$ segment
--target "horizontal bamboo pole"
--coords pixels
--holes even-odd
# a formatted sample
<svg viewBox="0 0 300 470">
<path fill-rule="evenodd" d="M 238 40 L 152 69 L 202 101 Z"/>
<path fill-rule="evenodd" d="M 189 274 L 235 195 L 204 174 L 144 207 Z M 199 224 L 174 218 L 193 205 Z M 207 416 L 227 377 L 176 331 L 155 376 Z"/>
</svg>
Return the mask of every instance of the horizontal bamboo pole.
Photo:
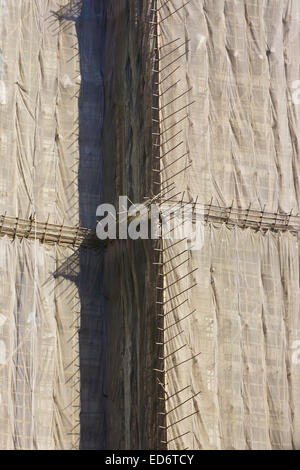
<svg viewBox="0 0 300 470">
<path fill-rule="evenodd" d="M 38 240 L 43 243 L 48 244 L 69 245 L 75 247 L 85 246 L 86 247 L 95 247 L 99 244 L 99 240 L 97 239 L 93 230 L 79 226 L 72 226 L 61 224 L 48 223 L 50 221 L 42 222 L 32 219 L 26 219 L 8 216 L 6 214 L 0 216 L 0 237 L 8 236 L 9 238 L 16 239 L 14 238 L 23 239 Z"/>
</svg>

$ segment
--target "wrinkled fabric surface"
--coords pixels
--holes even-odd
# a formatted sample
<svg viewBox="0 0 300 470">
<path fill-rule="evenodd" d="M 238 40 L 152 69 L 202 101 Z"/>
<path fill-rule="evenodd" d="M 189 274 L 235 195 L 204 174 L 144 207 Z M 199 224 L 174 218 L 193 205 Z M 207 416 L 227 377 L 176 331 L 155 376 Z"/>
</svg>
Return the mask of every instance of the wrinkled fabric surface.
<svg viewBox="0 0 300 470">
<path fill-rule="evenodd" d="M 185 240 L 173 246 L 171 241 L 164 241 L 163 268 L 164 277 L 165 353 L 165 385 L 169 397 L 166 401 L 167 421 L 167 445 L 171 449 L 299 449 L 300 416 L 298 402 L 300 375 L 297 353 L 299 344 L 299 250 L 297 236 L 287 232 L 257 231 L 207 222 L 202 250 L 188 252 Z M 249 208 L 288 213 L 293 209 L 297 214 L 299 205 L 299 117 L 300 107 L 297 93 L 299 75 L 300 3 L 293 0 L 264 1 L 256 0 L 192 0 L 185 5 L 181 0 L 158 1 L 160 125 L 161 129 L 160 166 L 162 187 L 175 181 L 176 192 L 181 191 L 185 201 L 197 201 L 199 205 L 212 203 L 224 207 Z"/>
<path fill-rule="evenodd" d="M 163 145 L 162 150 L 164 154 L 182 141 L 183 143 L 164 160 L 164 165 L 187 153 L 187 155 L 166 170 L 164 179 L 175 174 L 192 161 L 191 169 L 177 176 L 173 181 L 193 198 L 199 197 L 199 203 L 209 203 L 214 197 L 214 202 L 227 207 L 232 204 L 246 208 L 252 203 L 252 209 L 290 212 L 292 208 L 295 214 L 299 212 L 299 118 L 300 114 L 299 93 L 299 29 L 300 3 L 295 0 L 191 0 L 182 9 L 182 0 L 158 1 L 160 38 L 160 66 L 162 131 L 167 138 L 181 130 L 181 134 Z M 185 116 L 189 117 L 180 122 Z"/>
<path fill-rule="evenodd" d="M 101 185 L 101 163 L 100 138 L 103 113 L 103 92 L 101 70 L 103 3 L 96 0 L 0 0 L 0 213 L 31 220 L 36 219 L 44 223 L 63 224 L 76 228 L 78 224 L 94 229 L 96 208 L 100 201 Z M 0 322 L 0 449 L 71 449 L 104 447 L 104 426 L 105 391 L 103 384 L 103 334 L 105 320 L 102 297 L 102 252 L 46 244 L 32 240 L 2 237 L 0 241 L 1 301 Z"/>
<path fill-rule="evenodd" d="M 67 449 L 75 447 L 79 437 L 75 435 L 78 418 L 79 393 L 75 389 L 79 379 L 78 365 L 79 357 L 75 352 L 78 348 L 77 331 L 80 321 L 80 312 L 78 308 L 79 292 L 73 280 L 79 273 L 73 272 L 69 279 L 57 272 L 57 267 L 73 254 L 73 249 L 46 246 L 39 243 L 25 240 L 13 242 L 6 237 L 0 239 L 1 276 L 0 359 L 1 388 L 0 413 L 0 449 Z"/>
<path fill-rule="evenodd" d="M 284 231 L 246 229 L 208 222 L 204 226 L 204 246 L 198 251 L 189 251 L 184 240 L 176 245 L 163 239 L 161 246 L 150 241 L 108 244 L 106 252 L 51 246 L 33 240 L 0 238 L 0 449 L 142 448 L 195 449 L 299 449 L 300 410 L 297 399 L 300 391 L 299 245 L 297 235 Z M 184 201 L 237 207 L 296 214 L 299 210 L 299 27 L 300 3 L 296 0 L 166 0 L 153 1 L 97 0 L 0 0 L 0 212 L 29 219 L 33 214 L 41 221 L 93 228 L 98 202 L 114 202 L 122 194 L 139 203 L 173 182 Z M 153 51 L 154 38 L 149 38 L 150 7 L 158 8 L 158 51 Z M 153 167 L 159 156 L 160 184 L 153 192 Z M 153 110 L 152 92 L 158 82 L 159 111 Z M 163 442 L 159 413 L 161 401 L 166 412 Z M 152 136 L 153 116 L 159 119 L 159 141 Z M 163 348 L 157 348 L 158 333 L 163 318 Z M 157 303 L 157 286 L 162 287 L 163 305 Z M 159 265 L 152 265 L 157 259 L 157 249 L 162 249 Z M 163 382 L 165 393 L 157 383 L 157 377 Z M 153 52 L 159 60 L 152 66 Z"/>
<path fill-rule="evenodd" d="M 79 153 L 76 131 L 78 127 L 78 98 L 76 98 L 80 88 L 80 76 L 77 39 L 73 22 L 69 22 L 65 30 L 61 28 L 60 20 L 56 15 L 61 8 L 60 4 L 68 5 L 68 1 L 60 2 L 54 0 L 46 1 L 5 0 L 0 3 L 1 75 L 0 131 L 1 135 L 1 194 L 0 211 L 9 215 L 27 218 L 35 212 L 39 220 L 46 220 L 50 213 L 50 220 L 55 223 L 63 220 L 70 225 L 78 224 L 78 194 L 76 186 Z"/>
<path fill-rule="evenodd" d="M 204 245 L 201 251 L 196 251 L 180 255 L 174 247 L 167 251 L 164 268 L 170 271 L 184 262 L 182 267 L 165 276 L 166 290 L 165 298 L 167 311 L 173 311 L 166 316 L 165 354 L 166 382 L 167 393 L 170 397 L 167 401 L 167 432 L 170 449 L 288 449 L 299 448 L 300 409 L 298 399 L 300 388 L 299 347 L 300 324 L 299 305 L 299 243 L 297 237 L 288 233 L 275 234 L 271 232 L 264 233 L 209 224 L 205 228 Z M 173 300 L 167 301 L 194 284 L 194 288 Z M 183 252 L 185 245 L 184 241 L 178 245 Z M 189 276 L 183 277 L 195 269 L 199 269 Z"/>
</svg>

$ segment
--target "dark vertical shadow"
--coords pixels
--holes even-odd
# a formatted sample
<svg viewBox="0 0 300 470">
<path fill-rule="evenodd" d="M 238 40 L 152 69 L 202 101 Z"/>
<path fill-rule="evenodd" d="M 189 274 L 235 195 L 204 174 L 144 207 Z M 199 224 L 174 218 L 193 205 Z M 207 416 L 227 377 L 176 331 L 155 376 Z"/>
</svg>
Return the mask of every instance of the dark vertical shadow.
<svg viewBox="0 0 300 470">
<path fill-rule="evenodd" d="M 158 272 L 158 267 L 152 264 L 155 260 L 152 241 L 119 240 L 114 243 L 108 244 L 105 256 L 105 269 L 104 284 L 107 314 L 107 365 L 106 382 L 108 395 L 106 403 L 107 437 L 107 448 L 112 449 L 150 449 L 161 448 L 160 433 L 157 422 L 161 394 L 153 369 L 157 367 L 157 330 L 156 291 Z M 151 195 L 152 166 L 152 66 L 149 36 L 149 2 L 145 0 L 107 0 L 107 43 L 105 61 L 105 120 L 104 125 L 105 137 L 103 141 L 104 155 L 103 165 L 105 178 L 104 188 L 106 201 L 112 202 L 120 195 L 128 195 L 133 202 L 143 202 L 143 197 Z"/>
<path fill-rule="evenodd" d="M 101 201 L 103 188 L 102 171 L 102 131 L 104 108 L 104 95 L 102 75 L 102 70 L 105 35 L 105 19 L 104 2 L 100 0 L 83 0 L 80 15 L 77 20 L 76 25 L 79 47 L 81 82 L 79 113 L 79 144 L 80 154 L 78 179 L 79 193 L 79 207 L 81 224 L 86 227 L 95 228 L 96 210 Z M 105 407 L 106 403 L 105 382 L 105 310 L 103 292 L 103 251 L 100 247 L 97 251 L 81 248 L 80 253 L 79 287 L 81 304 L 81 325 L 79 339 L 81 386 L 81 413 L 80 418 L 81 424 L 80 449 L 105 449 Z"/>
<path fill-rule="evenodd" d="M 76 281 L 79 287 L 81 308 L 80 347 L 81 400 L 80 433 L 80 449 L 132 449 L 159 448 L 157 420 L 158 386 L 153 370 L 157 366 L 156 327 L 156 287 L 158 268 L 153 265 L 153 245 L 151 241 L 139 242 L 109 243 L 104 257 L 103 249 L 94 250 L 81 248 L 79 252 L 79 267 Z M 74 0 L 68 5 L 75 5 L 74 16 L 78 36 L 81 80 L 79 124 L 79 143 L 80 155 L 78 176 L 80 219 L 82 226 L 95 228 L 97 206 L 102 202 L 116 202 L 117 195 L 128 194 L 131 200 L 142 202 L 144 196 L 151 194 L 152 105 L 151 68 L 150 54 L 145 54 L 149 47 L 147 12 L 149 4 L 144 0 Z M 68 261 L 61 275 L 68 271 Z"/>
<path fill-rule="evenodd" d="M 74 48 L 80 62 L 80 70 L 76 71 L 81 77 L 81 84 L 79 98 L 79 167 L 78 171 L 79 217 L 81 226 L 94 229 L 96 222 L 96 210 L 102 199 L 103 189 L 103 152 L 102 133 L 104 114 L 103 62 L 105 46 L 105 0 L 68 0 L 70 1 L 51 15 L 50 24 L 53 30 L 68 31 L 75 22 L 79 49 Z M 80 299 L 79 359 L 80 367 L 80 448 L 88 450 L 104 449 L 106 445 L 106 395 L 105 386 L 106 342 L 106 317 L 104 301 L 103 273 L 104 253 L 102 248 L 94 249 L 82 247 L 71 256 L 60 261 L 54 276 L 59 280 L 66 278 L 78 286 Z"/>
</svg>

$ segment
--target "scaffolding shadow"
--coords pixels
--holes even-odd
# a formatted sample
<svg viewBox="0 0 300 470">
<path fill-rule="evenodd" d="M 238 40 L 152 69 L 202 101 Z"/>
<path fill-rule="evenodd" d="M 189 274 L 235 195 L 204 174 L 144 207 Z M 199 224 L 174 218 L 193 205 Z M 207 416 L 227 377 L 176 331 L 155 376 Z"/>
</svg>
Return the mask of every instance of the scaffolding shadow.
<svg viewBox="0 0 300 470">
<path fill-rule="evenodd" d="M 94 230 L 96 221 L 96 208 L 101 203 L 102 187 L 102 129 L 104 106 L 102 74 L 104 31 L 104 2 L 97 0 L 72 0 L 54 12 L 48 20 L 48 26 L 53 34 L 63 32 L 77 36 L 74 46 L 74 58 L 80 66 L 76 73 L 81 78 L 80 91 L 73 97 L 79 102 L 79 115 L 76 138 L 79 146 L 78 179 L 73 181 L 78 187 L 80 225 Z M 80 393 L 80 424 L 78 433 L 79 447 L 84 450 L 105 449 L 105 411 L 106 403 L 105 380 L 105 310 L 103 290 L 103 248 L 93 249 L 81 247 L 61 261 L 54 274 L 57 284 L 67 279 L 76 285 L 79 293 L 79 345 Z M 68 292 L 63 294 L 70 302 Z"/>
</svg>

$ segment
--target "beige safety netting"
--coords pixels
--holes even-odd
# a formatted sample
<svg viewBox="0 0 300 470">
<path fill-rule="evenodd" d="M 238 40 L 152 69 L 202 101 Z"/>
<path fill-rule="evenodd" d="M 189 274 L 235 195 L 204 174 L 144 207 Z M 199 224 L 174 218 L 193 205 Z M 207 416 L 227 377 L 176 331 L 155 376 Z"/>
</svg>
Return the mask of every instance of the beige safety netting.
<svg viewBox="0 0 300 470">
<path fill-rule="evenodd" d="M 297 235 L 284 231 L 277 232 L 256 230 L 223 224 L 210 224 L 208 215 L 203 246 L 200 251 L 188 251 L 185 240 L 173 246 L 171 241 L 163 241 L 162 268 L 164 276 L 163 306 L 164 320 L 164 371 L 159 376 L 166 388 L 166 441 L 169 449 L 299 449 L 300 418 L 297 397 L 300 391 L 299 346 L 299 252 Z M 201 204 L 213 204 L 229 208 L 251 209 L 297 214 L 299 203 L 299 83 L 300 5 L 298 1 L 269 0 L 192 0 L 188 3 L 181 0 L 157 1 L 159 59 L 156 67 L 159 86 L 160 166 L 161 189 L 174 181 L 176 192 L 182 192 L 175 200 L 197 202 L 197 210 L 201 211 Z"/>
<path fill-rule="evenodd" d="M 164 269 L 169 271 L 184 263 L 165 277 L 166 285 L 170 285 L 165 294 L 166 308 L 170 313 L 166 315 L 165 361 L 167 392 L 170 397 L 167 401 L 167 435 L 170 449 L 279 449 L 299 448 L 300 411 L 298 398 L 300 391 L 299 347 L 300 327 L 299 304 L 299 247 L 297 237 L 288 233 L 275 234 L 271 232 L 265 233 L 209 224 L 205 229 L 205 242 L 201 251 L 179 255 L 177 248 L 168 249 L 164 261 Z M 167 301 L 195 284 L 194 288 L 173 300 Z M 181 252 L 186 248 L 184 240 L 179 245 Z M 181 278 L 198 267 L 192 275 Z"/>
<path fill-rule="evenodd" d="M 76 285 L 56 270 L 74 253 L 71 248 L 50 247 L 39 243 L 25 240 L 12 242 L 7 236 L 0 240 L 1 304 L 0 327 L 0 449 L 68 449 L 76 447 L 78 439 L 77 433 L 79 394 L 76 388 L 78 381 L 78 344 L 77 333 L 79 318 L 79 294 Z"/>
<path fill-rule="evenodd" d="M 101 34 L 98 35 L 101 13 L 98 1 L 62 0 L 0 0 L 0 211 L 2 223 L 15 219 L 15 229 L 9 236 L 0 238 L 1 305 L 0 316 L 0 449 L 78 449 L 81 430 L 79 419 L 80 410 L 83 433 L 82 447 L 98 447 L 103 445 L 102 389 L 101 340 L 102 324 L 99 320 L 101 299 L 101 255 L 70 246 L 60 247 L 67 224 L 76 237 L 78 222 L 89 228 L 93 227 L 101 184 L 100 163 L 101 94 L 100 53 Z M 47 244 L 47 224 L 56 224 L 57 234 L 56 244 Z M 24 219 L 25 234 L 18 232 L 18 218 Z M 81 380 L 79 372 L 79 359 L 80 351 L 84 368 Z M 81 339 L 79 343 L 80 314 L 83 326 Z M 43 236 L 40 232 L 40 226 L 46 229 Z M 96 436 L 90 435 L 93 425 Z M 79 399 L 80 387 L 83 395 Z"/>
<path fill-rule="evenodd" d="M 0 141 L 1 163 L 1 189 L 0 212 L 13 216 L 28 218 L 35 212 L 38 219 L 44 221 L 50 215 L 50 222 L 60 222 L 64 219 L 67 224 L 75 226 L 78 222 L 78 196 L 77 181 L 79 153 L 78 148 L 78 94 L 80 86 L 80 70 L 78 52 L 78 42 L 74 22 L 66 22 L 64 29 L 57 16 L 63 7 L 71 2 L 45 1 L 3 0 L 0 5 Z"/>
<path fill-rule="evenodd" d="M 212 214 L 206 210 L 204 245 L 199 251 L 188 251 L 185 243 L 118 242 L 109 244 L 102 274 L 102 253 L 81 250 L 56 245 L 49 246 L 40 234 L 34 241 L 34 213 L 39 222 L 76 227 L 80 220 L 87 227 L 92 227 L 102 185 L 100 145 L 104 145 L 104 202 L 114 202 L 121 193 L 139 203 L 174 182 L 178 201 L 197 201 L 195 208 L 201 212 L 202 204 L 245 210 L 249 209 L 297 216 L 299 208 L 299 33 L 300 3 L 294 0 L 198 0 L 116 1 L 1 0 L 0 5 L 0 213 L 27 219 L 32 228 L 30 239 L 20 241 L 13 235 L 0 238 L 1 297 L 0 326 L 0 448 L 78 448 L 80 436 L 82 448 L 116 448 L 167 447 L 171 449 L 299 449 L 299 418 L 299 249 L 297 235 L 285 219 L 279 230 L 274 231 L 274 216 L 269 230 L 256 213 L 255 231 L 242 222 L 237 227 L 225 210 L 224 223 L 212 223 Z M 100 26 L 103 5 L 107 14 L 104 77 L 101 68 L 103 30 Z M 105 87 L 105 122 L 101 144 L 103 82 Z M 150 185 L 158 175 L 159 183 L 153 192 Z M 159 11 L 152 19 L 149 7 Z M 149 24 L 153 24 L 153 36 L 149 39 Z M 77 337 L 81 313 L 81 340 Z M 157 32 L 159 49 L 153 51 Z M 103 288 L 108 311 L 105 316 Z M 82 365 L 79 378 L 78 354 Z"/>
<path fill-rule="evenodd" d="M 1 185 L 0 212 L 9 216 L 28 218 L 35 216 L 39 221 L 66 222 L 74 226 L 78 221 L 78 200 L 75 171 L 78 166 L 78 146 L 74 134 L 78 112 L 78 100 L 73 98 L 79 87 L 78 67 L 79 61 L 76 57 L 76 35 L 73 21 L 66 31 L 62 32 L 55 13 L 61 8 L 57 1 L 27 1 L 3 0 L 0 4 L 0 171 Z M 76 333 L 78 315 L 78 289 L 74 282 L 55 275 L 56 269 L 66 257 L 71 256 L 72 249 L 43 245 L 38 242 L 4 238 L 0 240 L 1 275 L 0 356 L 1 360 L 0 449 L 66 449 L 78 446 L 78 393 L 75 386 L 78 381 L 78 340 Z"/>
<path fill-rule="evenodd" d="M 192 162 L 192 170 L 181 173 L 175 180 L 177 186 L 202 203 L 209 203 L 212 198 L 222 206 L 240 206 L 246 209 L 252 202 L 252 208 L 273 211 L 298 212 L 299 200 L 299 79 L 299 31 L 300 3 L 294 0 L 272 0 L 268 1 L 244 0 L 193 0 L 187 3 L 180 0 L 163 1 L 158 0 L 159 15 L 160 55 L 161 110 L 163 141 L 181 131 L 177 137 L 167 142 L 162 148 L 163 155 L 177 144 L 183 143 L 164 160 L 163 166 L 184 154 L 181 159 L 166 170 L 165 176 L 170 177 Z M 175 122 L 176 126 L 167 131 Z"/>
<path fill-rule="evenodd" d="M 192 201 L 200 214 L 205 203 L 204 245 L 199 251 L 189 251 L 185 241 L 162 240 L 161 244 L 129 242 L 108 244 L 104 276 L 108 311 L 107 434 L 110 448 L 166 447 L 172 449 L 299 449 L 299 407 L 296 401 L 300 386 L 299 367 L 299 253 L 297 233 L 298 214 L 299 64 L 299 5 L 296 1 L 224 0 L 164 0 L 128 3 L 120 1 L 109 2 L 108 28 L 113 39 L 111 49 L 107 51 L 105 146 L 104 164 L 107 178 L 114 185 L 105 187 L 111 201 L 124 193 L 137 203 L 162 191 L 170 203 Z M 147 45 L 139 39 L 142 32 L 147 40 L 149 23 L 153 30 Z M 153 82 L 149 77 L 146 59 L 153 70 Z M 149 165 L 154 170 L 150 179 Z"/>
</svg>

